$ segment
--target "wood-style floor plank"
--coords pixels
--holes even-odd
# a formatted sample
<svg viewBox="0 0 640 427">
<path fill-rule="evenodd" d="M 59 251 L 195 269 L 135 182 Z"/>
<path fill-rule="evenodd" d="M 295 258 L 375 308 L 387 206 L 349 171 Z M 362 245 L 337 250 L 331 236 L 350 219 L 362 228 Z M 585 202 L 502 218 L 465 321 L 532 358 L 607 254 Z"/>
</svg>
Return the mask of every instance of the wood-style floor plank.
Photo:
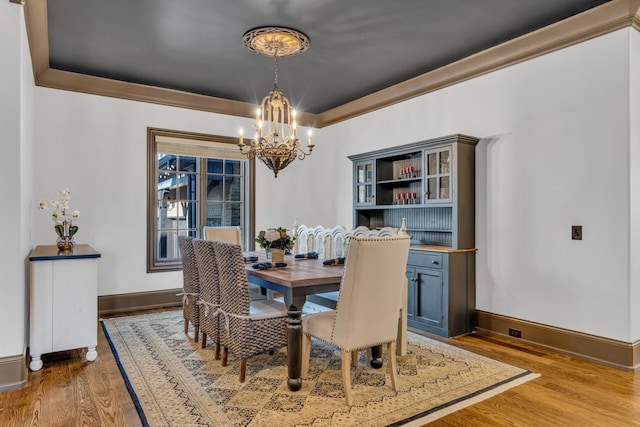
<svg viewBox="0 0 640 427">
<path fill-rule="evenodd" d="M 594 426 L 640 426 L 640 374 L 611 368 L 505 338 L 486 336 L 475 333 L 443 341 L 479 354 L 539 373 L 540 377 L 430 423 L 434 427 L 471 426 L 489 427 L 506 426 L 546 427 L 573 426 L 587 427 Z M 28 383 L 24 388 L 0 393 L 0 426 L 19 427 L 95 426 L 138 427 L 141 423 L 103 332 L 99 327 L 98 340 L 98 359 L 92 363 L 85 360 L 85 350 L 75 350 L 45 356 L 43 370 L 29 373 Z"/>
</svg>

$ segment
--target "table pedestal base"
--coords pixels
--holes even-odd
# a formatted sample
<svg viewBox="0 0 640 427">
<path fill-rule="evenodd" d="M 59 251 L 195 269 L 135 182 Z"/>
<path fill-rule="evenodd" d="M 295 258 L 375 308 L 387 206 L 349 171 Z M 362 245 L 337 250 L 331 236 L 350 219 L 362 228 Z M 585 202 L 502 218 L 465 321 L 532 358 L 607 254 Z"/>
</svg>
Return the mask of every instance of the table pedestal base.
<svg viewBox="0 0 640 427">
<path fill-rule="evenodd" d="M 302 342 L 302 332 L 301 311 L 297 309 L 295 305 L 290 305 L 287 312 L 288 316 L 286 321 L 288 342 L 287 348 L 288 364 L 288 375 L 287 384 L 290 391 L 299 391 L 302 385 L 301 372 Z"/>
<path fill-rule="evenodd" d="M 371 347 L 371 353 L 370 366 L 373 368 L 378 369 L 382 367 L 383 366 L 382 351 L 382 345 L 378 345 L 380 346 Z"/>
</svg>

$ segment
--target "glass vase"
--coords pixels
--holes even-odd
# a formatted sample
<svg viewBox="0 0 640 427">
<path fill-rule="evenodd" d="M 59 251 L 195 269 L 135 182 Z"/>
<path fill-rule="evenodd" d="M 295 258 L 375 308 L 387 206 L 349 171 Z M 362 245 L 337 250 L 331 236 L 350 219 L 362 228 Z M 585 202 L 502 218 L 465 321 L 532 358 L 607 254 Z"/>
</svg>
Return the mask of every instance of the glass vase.
<svg viewBox="0 0 640 427">
<path fill-rule="evenodd" d="M 283 249 L 271 249 L 271 261 L 274 262 L 284 262 L 284 258 L 285 252 Z"/>
<path fill-rule="evenodd" d="M 60 253 L 69 253 L 73 252 L 73 249 L 75 245 L 75 237 L 70 235 L 70 231 L 71 225 L 69 221 L 64 221 L 62 225 L 63 225 L 63 235 L 59 235 L 56 242 L 58 249 Z"/>
<path fill-rule="evenodd" d="M 58 236 L 57 241 L 57 245 L 59 252 L 64 253 L 72 253 L 75 245 L 75 237 L 66 235 L 67 236 Z"/>
</svg>

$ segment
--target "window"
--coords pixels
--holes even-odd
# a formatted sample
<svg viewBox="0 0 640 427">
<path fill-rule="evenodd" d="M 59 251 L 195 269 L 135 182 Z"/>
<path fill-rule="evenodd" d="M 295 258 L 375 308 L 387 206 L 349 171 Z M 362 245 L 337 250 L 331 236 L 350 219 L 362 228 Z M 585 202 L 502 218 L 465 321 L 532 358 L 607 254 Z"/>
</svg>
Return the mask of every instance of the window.
<svg viewBox="0 0 640 427">
<path fill-rule="evenodd" d="M 174 270 L 182 268 L 178 244 L 178 235 L 201 237 L 203 226 L 240 226 L 245 247 L 251 249 L 253 245 L 254 226 L 253 209 L 254 202 L 253 183 L 254 161 L 249 161 L 237 151 L 236 138 L 148 128 L 148 135 L 148 264 L 148 272 Z"/>
</svg>

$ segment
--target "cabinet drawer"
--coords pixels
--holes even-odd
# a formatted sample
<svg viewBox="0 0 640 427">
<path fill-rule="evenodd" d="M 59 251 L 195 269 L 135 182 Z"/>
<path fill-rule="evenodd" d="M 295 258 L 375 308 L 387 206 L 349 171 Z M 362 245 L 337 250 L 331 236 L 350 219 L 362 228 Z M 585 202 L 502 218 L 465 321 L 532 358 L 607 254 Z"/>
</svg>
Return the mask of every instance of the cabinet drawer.
<svg viewBox="0 0 640 427">
<path fill-rule="evenodd" d="M 421 267 L 436 269 L 442 269 L 443 263 L 443 255 L 436 253 L 420 251 L 410 251 L 408 258 L 408 265 L 423 266 Z"/>
</svg>

